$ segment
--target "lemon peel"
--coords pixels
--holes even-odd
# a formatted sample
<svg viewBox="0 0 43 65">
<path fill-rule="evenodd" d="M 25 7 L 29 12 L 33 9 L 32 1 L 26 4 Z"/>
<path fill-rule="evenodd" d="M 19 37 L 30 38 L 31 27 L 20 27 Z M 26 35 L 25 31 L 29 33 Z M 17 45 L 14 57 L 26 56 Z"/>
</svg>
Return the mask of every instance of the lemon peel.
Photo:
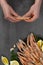
<svg viewBox="0 0 43 65">
<path fill-rule="evenodd" d="M 11 61 L 10 60 L 10 65 L 19 65 L 19 62 L 15 60 Z"/>
<path fill-rule="evenodd" d="M 9 62 L 7 58 L 3 56 L 1 56 L 1 60 L 4 65 L 9 65 Z"/>
</svg>

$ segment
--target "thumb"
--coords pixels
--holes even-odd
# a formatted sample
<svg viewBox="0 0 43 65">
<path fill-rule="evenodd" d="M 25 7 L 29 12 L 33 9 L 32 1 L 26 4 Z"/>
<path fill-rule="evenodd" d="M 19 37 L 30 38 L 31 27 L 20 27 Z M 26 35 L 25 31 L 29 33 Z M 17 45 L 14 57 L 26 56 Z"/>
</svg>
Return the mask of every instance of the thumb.
<svg viewBox="0 0 43 65">
<path fill-rule="evenodd" d="M 15 16 L 20 16 L 11 8 L 10 7 L 11 14 Z"/>
<path fill-rule="evenodd" d="M 23 16 L 25 17 L 30 16 L 32 14 L 32 10 L 31 9 Z"/>
</svg>

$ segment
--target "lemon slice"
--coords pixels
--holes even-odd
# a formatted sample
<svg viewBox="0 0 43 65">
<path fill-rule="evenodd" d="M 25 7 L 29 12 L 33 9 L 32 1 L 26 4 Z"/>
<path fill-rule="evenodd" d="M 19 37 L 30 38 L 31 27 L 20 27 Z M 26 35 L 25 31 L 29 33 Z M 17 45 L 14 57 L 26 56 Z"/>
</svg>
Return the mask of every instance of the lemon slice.
<svg viewBox="0 0 43 65">
<path fill-rule="evenodd" d="M 8 59 L 5 57 L 1 56 L 1 59 L 4 65 L 9 65 Z"/>
<path fill-rule="evenodd" d="M 10 61 L 10 65 L 19 65 L 19 62 L 15 60 L 14 61 Z"/>
<path fill-rule="evenodd" d="M 37 43 L 39 47 L 41 47 L 43 42 L 42 40 L 39 40 Z"/>
</svg>

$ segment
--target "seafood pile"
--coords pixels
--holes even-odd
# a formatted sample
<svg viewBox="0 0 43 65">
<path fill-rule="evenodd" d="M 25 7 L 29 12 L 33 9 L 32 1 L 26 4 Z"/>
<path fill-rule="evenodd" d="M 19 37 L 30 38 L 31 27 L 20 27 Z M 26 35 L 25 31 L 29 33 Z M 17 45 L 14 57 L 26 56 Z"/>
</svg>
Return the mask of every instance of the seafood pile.
<svg viewBox="0 0 43 65">
<path fill-rule="evenodd" d="M 28 35 L 25 43 L 23 40 L 19 39 L 19 40 L 16 45 L 18 46 L 13 45 L 13 46 L 10 50 L 10 58 L 11 56 L 10 61 L 9 61 L 7 57 L 1 56 L 1 60 L 4 65 L 22 65 L 20 64 L 25 65 L 43 65 L 43 39 L 39 37 L 34 36 L 34 34 L 32 33 Z M 15 48 L 16 46 L 18 48 L 18 52 L 16 53 L 14 52 Z"/>
<path fill-rule="evenodd" d="M 37 44 L 37 41 L 36 43 L 35 38 L 33 34 L 31 33 L 32 34 L 28 35 L 27 39 L 27 43 L 26 43 L 22 40 L 20 39 L 18 43 L 17 42 L 17 46 L 19 50 L 19 52 L 17 52 L 18 56 L 18 57 L 20 60 L 22 64 L 23 65 L 43 65 L 43 52 L 39 47 Z"/>
</svg>

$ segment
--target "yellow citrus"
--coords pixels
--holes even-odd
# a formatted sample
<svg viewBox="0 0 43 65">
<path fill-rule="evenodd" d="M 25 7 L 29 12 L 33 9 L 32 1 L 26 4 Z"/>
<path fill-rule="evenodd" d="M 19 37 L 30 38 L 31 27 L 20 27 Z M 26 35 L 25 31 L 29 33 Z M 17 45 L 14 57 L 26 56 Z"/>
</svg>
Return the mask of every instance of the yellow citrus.
<svg viewBox="0 0 43 65">
<path fill-rule="evenodd" d="M 43 42 L 42 40 L 39 40 L 37 43 L 39 47 L 41 47 Z"/>
<path fill-rule="evenodd" d="M 43 46 L 42 44 L 41 50 L 43 51 Z"/>
<path fill-rule="evenodd" d="M 15 60 L 14 61 L 10 61 L 10 65 L 19 65 L 19 62 Z"/>
<path fill-rule="evenodd" d="M 9 65 L 8 59 L 5 57 L 1 56 L 1 59 L 4 65 Z"/>
</svg>

